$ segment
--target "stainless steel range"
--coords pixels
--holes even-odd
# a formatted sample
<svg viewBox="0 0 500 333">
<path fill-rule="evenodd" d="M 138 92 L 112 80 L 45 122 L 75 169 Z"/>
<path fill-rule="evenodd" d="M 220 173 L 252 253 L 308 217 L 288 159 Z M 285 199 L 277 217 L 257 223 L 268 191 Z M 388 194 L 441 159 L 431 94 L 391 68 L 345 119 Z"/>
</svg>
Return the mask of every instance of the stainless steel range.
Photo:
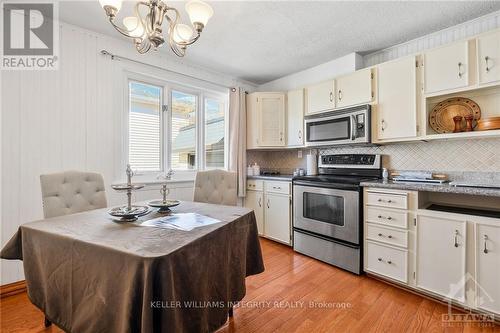
<svg viewBox="0 0 500 333">
<path fill-rule="evenodd" d="M 351 154 L 339 154 L 337 155 L 324 155 L 319 157 L 319 176 L 299 176 L 293 178 L 293 189 L 294 217 L 293 224 L 294 250 L 307 255 L 358 274 L 362 273 L 362 252 L 361 248 L 363 211 L 361 181 L 377 179 L 381 177 L 381 155 Z"/>
</svg>

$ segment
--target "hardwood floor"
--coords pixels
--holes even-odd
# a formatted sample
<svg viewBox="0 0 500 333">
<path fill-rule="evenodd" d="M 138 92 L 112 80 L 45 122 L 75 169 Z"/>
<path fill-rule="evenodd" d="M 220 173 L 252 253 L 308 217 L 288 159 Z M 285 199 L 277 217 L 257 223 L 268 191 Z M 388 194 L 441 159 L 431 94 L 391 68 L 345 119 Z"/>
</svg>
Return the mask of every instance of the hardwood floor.
<svg viewBox="0 0 500 333">
<path fill-rule="evenodd" d="M 247 296 L 234 310 L 234 316 L 216 333 L 243 332 L 390 332 L 500 332 L 500 326 L 481 327 L 477 324 L 457 323 L 450 327 L 444 326 L 440 315 L 447 313 L 447 306 L 389 285 L 375 279 L 365 276 L 360 277 L 296 253 L 287 247 L 262 238 L 261 243 L 265 261 L 266 271 L 259 275 L 247 278 Z M 30 303 L 25 293 L 0 299 L 0 332 L 63 332 L 54 326 L 45 329 L 43 325 L 43 314 Z"/>
</svg>

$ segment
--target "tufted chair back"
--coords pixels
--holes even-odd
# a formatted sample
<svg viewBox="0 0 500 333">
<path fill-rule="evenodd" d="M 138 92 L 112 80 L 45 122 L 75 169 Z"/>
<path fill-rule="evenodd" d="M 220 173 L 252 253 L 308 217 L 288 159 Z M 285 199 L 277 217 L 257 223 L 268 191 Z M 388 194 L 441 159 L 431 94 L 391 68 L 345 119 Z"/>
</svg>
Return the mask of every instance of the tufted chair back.
<svg viewBox="0 0 500 333">
<path fill-rule="evenodd" d="M 203 171 L 197 172 L 195 181 L 194 196 L 194 201 L 225 205 L 230 205 L 235 206 L 237 203 L 237 177 L 236 173 L 216 169 L 218 170 Z"/>
<path fill-rule="evenodd" d="M 44 217 L 47 218 L 76 213 L 101 208 L 107 207 L 107 203 L 106 198 L 103 178 L 100 174 L 75 171 L 66 171 L 66 172 L 42 175 L 40 177 L 43 205 Z"/>
</svg>

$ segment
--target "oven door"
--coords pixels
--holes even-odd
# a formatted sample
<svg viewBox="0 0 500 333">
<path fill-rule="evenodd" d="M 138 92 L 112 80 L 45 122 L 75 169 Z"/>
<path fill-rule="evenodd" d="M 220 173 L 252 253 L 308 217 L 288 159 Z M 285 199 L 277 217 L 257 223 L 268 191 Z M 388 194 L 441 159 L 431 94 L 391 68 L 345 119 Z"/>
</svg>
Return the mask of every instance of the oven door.
<svg viewBox="0 0 500 333">
<path fill-rule="evenodd" d="M 360 192 L 356 190 L 344 190 L 320 187 L 299 185 L 294 185 L 293 189 L 294 205 L 294 228 L 300 229 L 354 244 L 359 244 L 360 222 L 359 210 L 360 198 Z"/>
</svg>

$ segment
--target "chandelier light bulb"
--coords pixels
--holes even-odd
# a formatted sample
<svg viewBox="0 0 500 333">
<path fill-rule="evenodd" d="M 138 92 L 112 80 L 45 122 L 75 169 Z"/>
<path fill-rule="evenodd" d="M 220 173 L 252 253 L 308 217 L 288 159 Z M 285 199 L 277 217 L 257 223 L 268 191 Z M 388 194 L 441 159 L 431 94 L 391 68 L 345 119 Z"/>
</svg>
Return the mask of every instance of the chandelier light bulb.
<svg viewBox="0 0 500 333">
<path fill-rule="evenodd" d="M 213 9 L 206 3 L 202 1 L 198 0 L 193 0 L 188 2 L 185 6 L 187 12 L 193 25 L 200 24 L 203 26 L 206 26 L 207 22 L 213 15 Z"/>
<path fill-rule="evenodd" d="M 131 17 L 126 17 L 123 19 L 123 23 L 130 35 L 130 36 L 135 37 L 142 37 L 144 33 L 144 29 L 141 23 L 137 17 L 133 17 L 129 16 Z"/>
<path fill-rule="evenodd" d="M 102 7 L 106 12 L 108 16 L 115 16 L 117 12 L 121 9 L 122 4 L 122 0 L 99 0 L 99 2 Z"/>
<path fill-rule="evenodd" d="M 191 27 L 185 24 L 177 24 L 174 29 L 173 34 L 173 38 L 176 43 L 181 43 L 186 42 L 190 40 L 193 34 L 193 31 Z"/>
</svg>

